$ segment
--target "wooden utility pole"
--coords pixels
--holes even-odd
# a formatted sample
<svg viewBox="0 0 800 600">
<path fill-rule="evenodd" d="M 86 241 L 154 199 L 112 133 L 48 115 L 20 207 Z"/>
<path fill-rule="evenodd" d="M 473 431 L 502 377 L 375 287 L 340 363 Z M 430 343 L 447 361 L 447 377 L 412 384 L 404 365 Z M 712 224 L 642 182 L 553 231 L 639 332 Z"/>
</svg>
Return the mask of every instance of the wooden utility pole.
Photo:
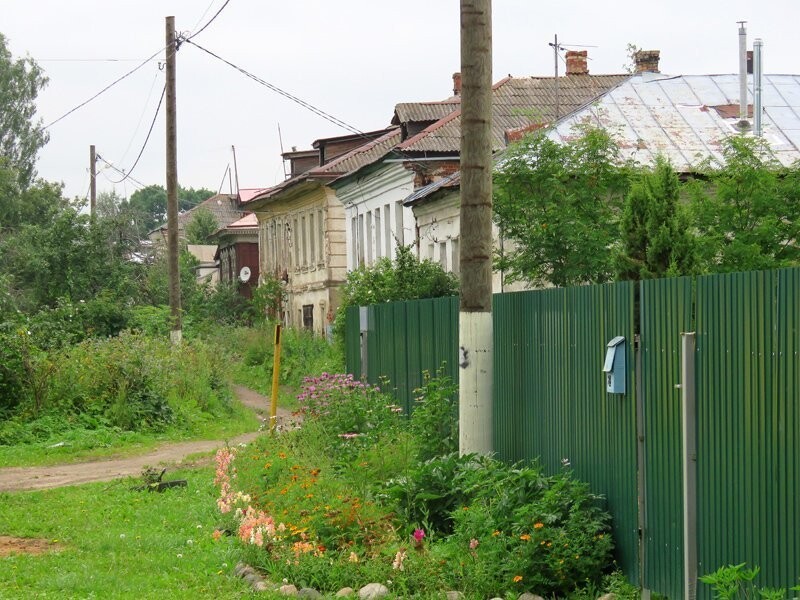
<svg viewBox="0 0 800 600">
<path fill-rule="evenodd" d="M 90 145 L 90 216 L 94 218 L 96 210 L 96 150 L 95 145 Z"/>
<path fill-rule="evenodd" d="M 459 406 L 460 454 L 493 452 L 492 418 L 493 362 L 492 285 L 492 153 L 491 130 L 492 92 L 492 41 L 491 0 L 461 0 L 461 63 L 462 83 L 461 106 L 461 150 L 460 265 L 461 281 L 459 327 L 459 361 L 460 373 Z"/>
<path fill-rule="evenodd" d="M 165 35 L 166 59 L 166 180 L 167 202 L 168 253 L 169 275 L 169 295 L 172 323 L 170 338 L 174 344 L 180 344 L 182 337 L 182 326 L 178 245 L 178 201 L 177 197 L 178 187 L 177 167 L 176 82 L 176 62 L 177 42 L 175 33 L 174 16 L 167 16 L 166 20 Z"/>
</svg>

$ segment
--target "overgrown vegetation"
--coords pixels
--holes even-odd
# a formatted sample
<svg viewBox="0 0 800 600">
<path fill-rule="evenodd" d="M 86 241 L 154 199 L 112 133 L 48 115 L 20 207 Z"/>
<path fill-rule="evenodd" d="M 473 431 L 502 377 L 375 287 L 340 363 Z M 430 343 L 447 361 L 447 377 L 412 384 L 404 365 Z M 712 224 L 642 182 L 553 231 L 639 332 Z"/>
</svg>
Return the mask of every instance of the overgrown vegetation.
<svg viewBox="0 0 800 600">
<path fill-rule="evenodd" d="M 345 586 L 357 588 L 371 582 L 386 582 L 396 597 L 432 597 L 448 589 L 460 590 L 470 598 L 490 597 L 529 590 L 542 594 L 582 594 L 588 581 L 598 590 L 612 565 L 608 514 L 602 510 L 600 501 L 566 471 L 549 477 L 535 464 L 509 466 L 487 457 L 457 455 L 457 433 L 436 448 L 428 435 L 452 428 L 453 388 L 448 381 L 429 377 L 417 396 L 418 405 L 409 420 L 386 394 L 349 376 L 325 373 L 306 379 L 299 397 L 304 418 L 303 428 L 272 437 L 263 437 L 246 449 L 227 448 L 218 451 L 216 479 L 220 492 L 217 502 L 223 523 L 219 527 L 239 537 L 246 559 L 266 572 L 272 582 L 288 581 L 332 593 Z"/>
</svg>

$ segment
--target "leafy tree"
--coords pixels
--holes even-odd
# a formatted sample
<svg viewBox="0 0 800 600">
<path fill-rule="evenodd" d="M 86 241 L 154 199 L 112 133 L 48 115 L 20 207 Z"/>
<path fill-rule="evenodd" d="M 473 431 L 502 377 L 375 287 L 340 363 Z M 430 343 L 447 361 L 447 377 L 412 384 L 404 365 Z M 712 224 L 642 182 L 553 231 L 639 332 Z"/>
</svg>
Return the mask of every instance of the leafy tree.
<svg viewBox="0 0 800 600">
<path fill-rule="evenodd" d="M 68 204 L 67 200 L 62 197 L 62 185 L 38 180 L 23 188 L 19 182 L 19 172 L 14 168 L 8 166 L 7 162 L 0 158 L 0 229 L 13 230 L 24 224 L 43 224 L 51 221 L 54 216 Z"/>
<path fill-rule="evenodd" d="M 693 186 L 692 203 L 693 218 L 697 232 L 698 254 L 701 269 L 706 272 L 722 272 L 777 268 L 798 264 L 800 260 L 800 247 L 796 244 L 800 236 L 800 172 L 797 167 L 785 169 L 772 158 L 765 142 L 759 138 L 732 136 L 725 141 L 722 151 L 724 163 L 720 168 L 706 168 L 710 185 L 697 184 Z"/>
<path fill-rule="evenodd" d="M 47 143 L 48 135 L 42 125 L 41 120 L 33 121 L 36 110 L 35 102 L 39 92 L 47 83 L 47 79 L 37 64 L 29 57 L 14 60 L 7 46 L 6 38 L 0 33 L 0 154 L 6 162 L 5 166 L 15 169 L 19 185 L 24 189 L 35 179 L 35 164 L 38 151 Z"/>
<path fill-rule="evenodd" d="M 495 267 L 506 271 L 509 281 L 526 280 L 534 284 L 564 286 L 612 280 L 615 271 L 614 256 L 619 234 L 619 216 L 629 184 L 629 167 L 620 165 L 617 146 L 606 131 L 592 128 L 582 128 L 576 137 L 564 144 L 557 143 L 540 134 L 529 136 L 511 146 L 496 170 L 494 180 L 494 204 L 495 220 L 511 247 L 495 260 Z"/>
<path fill-rule="evenodd" d="M 217 220 L 213 213 L 204 207 L 193 211 L 191 218 L 185 227 L 185 231 L 188 243 L 193 244 L 209 244 L 208 239 L 219 227 Z"/>
<path fill-rule="evenodd" d="M 142 226 L 146 231 L 150 231 L 166 221 L 167 195 L 163 186 L 157 185 L 150 185 L 131 194 L 129 205 L 143 214 Z M 178 197 L 180 211 L 189 210 L 216 194 L 212 191 L 204 188 L 179 188 Z"/>
<path fill-rule="evenodd" d="M 653 170 L 641 169 L 627 196 L 621 220 L 621 248 L 618 257 L 618 273 L 621 280 L 634 280 L 692 274 L 695 269 L 695 238 L 690 229 L 688 215 L 679 202 L 681 186 L 677 175 L 666 160 L 659 158 Z"/>
</svg>

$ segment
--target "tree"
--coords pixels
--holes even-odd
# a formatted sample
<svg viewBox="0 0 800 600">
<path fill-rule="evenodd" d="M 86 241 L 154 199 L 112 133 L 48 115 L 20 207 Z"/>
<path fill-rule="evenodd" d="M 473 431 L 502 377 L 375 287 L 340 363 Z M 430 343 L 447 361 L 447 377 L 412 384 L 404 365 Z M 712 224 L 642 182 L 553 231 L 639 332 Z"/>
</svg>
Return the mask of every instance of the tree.
<svg viewBox="0 0 800 600">
<path fill-rule="evenodd" d="M 143 218 L 142 226 L 149 232 L 166 221 L 166 206 L 167 200 L 166 191 L 162 185 L 150 185 L 133 193 L 129 200 L 132 207 L 142 212 Z M 188 210 L 215 195 L 213 191 L 202 188 L 197 189 L 191 188 L 179 188 L 179 210 L 183 211 Z"/>
<path fill-rule="evenodd" d="M 703 272 L 722 272 L 777 268 L 794 265 L 800 263 L 800 249 L 797 242 L 800 237 L 800 173 L 796 164 L 793 169 L 785 169 L 773 159 L 765 142 L 759 138 L 733 136 L 725 140 L 722 151 L 724 162 L 718 169 L 706 164 L 707 185 L 697 183 L 692 188 L 692 210 L 698 238 L 698 258 Z"/>
<path fill-rule="evenodd" d="M 185 227 L 185 231 L 188 243 L 193 244 L 209 244 L 208 239 L 219 227 L 217 220 L 213 213 L 209 210 L 205 208 L 200 208 L 192 212 L 192 217 Z"/>
<path fill-rule="evenodd" d="M 619 234 L 619 216 L 629 184 L 629 167 L 620 164 L 617 146 L 606 131 L 593 128 L 581 128 L 575 138 L 561 145 L 538 133 L 527 137 L 512 146 L 502 158 L 495 172 L 494 201 L 495 220 L 505 238 L 510 241 L 510 248 L 496 258 L 495 267 L 506 271 L 509 281 L 526 280 L 536 285 L 565 286 L 610 281 L 615 273 L 614 256 Z"/>
<path fill-rule="evenodd" d="M 48 135 L 42 126 L 41 119 L 34 121 L 36 110 L 35 102 L 39 92 L 47 83 L 47 79 L 37 64 L 29 57 L 14 60 L 8 47 L 5 36 L 0 33 L 0 156 L 7 163 L 3 166 L 15 169 L 19 185 L 24 189 L 35 179 L 35 165 L 38 152 L 48 141 Z"/>
<path fill-rule="evenodd" d="M 620 225 L 621 245 L 618 261 L 618 277 L 623 280 L 635 280 L 692 274 L 695 270 L 695 236 L 691 233 L 688 215 L 680 203 L 680 182 L 670 163 L 659 157 L 653 170 L 645 169 L 640 170 L 626 197 Z"/>
</svg>

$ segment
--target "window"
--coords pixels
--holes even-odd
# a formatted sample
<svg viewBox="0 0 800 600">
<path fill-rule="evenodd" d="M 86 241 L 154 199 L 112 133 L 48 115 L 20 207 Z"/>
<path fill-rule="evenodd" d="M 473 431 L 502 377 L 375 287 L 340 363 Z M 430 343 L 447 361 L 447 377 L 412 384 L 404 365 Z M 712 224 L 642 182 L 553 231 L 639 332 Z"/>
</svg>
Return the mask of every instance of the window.
<svg viewBox="0 0 800 600">
<path fill-rule="evenodd" d="M 375 258 L 377 259 L 381 257 L 383 252 L 382 243 L 381 215 L 381 208 L 376 208 L 374 212 L 375 228 Z"/>
<path fill-rule="evenodd" d="M 316 246 L 316 237 L 315 218 L 315 214 L 311 213 L 309 216 L 309 264 L 312 266 L 317 263 Z"/>
<path fill-rule="evenodd" d="M 372 265 L 373 261 L 372 250 L 372 244 L 373 234 L 372 223 L 373 217 L 372 212 L 367 212 L 366 215 L 365 246 L 366 246 L 366 257 L 367 265 Z"/>
<path fill-rule="evenodd" d="M 357 265 L 361 267 L 364 263 L 364 214 L 358 216 L 358 261 Z"/>
<path fill-rule="evenodd" d="M 313 331 L 313 303 L 308 305 L 303 305 L 302 312 L 303 328 L 307 330 Z"/>
<path fill-rule="evenodd" d="M 386 248 L 384 256 L 391 258 L 392 256 L 392 235 L 391 220 L 390 205 L 386 204 L 383 211 L 384 223 L 384 237 Z"/>
</svg>

